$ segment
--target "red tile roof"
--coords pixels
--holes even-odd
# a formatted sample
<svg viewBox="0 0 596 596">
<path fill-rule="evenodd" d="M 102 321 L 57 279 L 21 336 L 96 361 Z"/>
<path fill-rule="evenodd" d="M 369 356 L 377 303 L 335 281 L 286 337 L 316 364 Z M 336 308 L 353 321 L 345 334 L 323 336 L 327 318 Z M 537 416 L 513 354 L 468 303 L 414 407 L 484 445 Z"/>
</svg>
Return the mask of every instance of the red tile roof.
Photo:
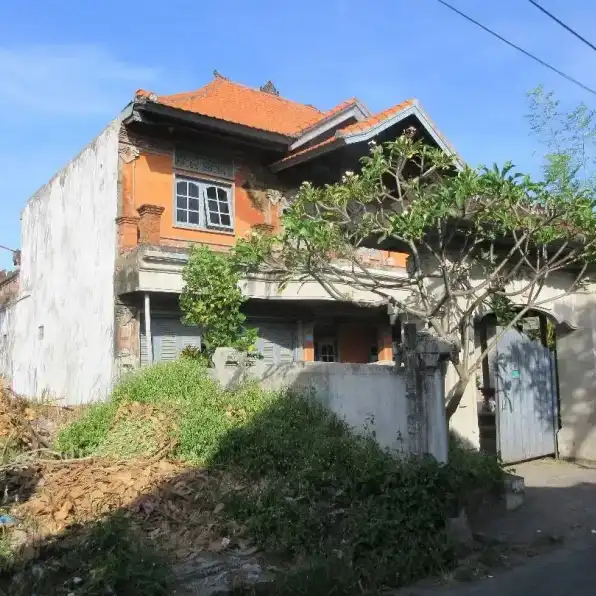
<svg viewBox="0 0 596 596">
<path fill-rule="evenodd" d="M 268 93 L 247 87 L 219 76 L 205 86 L 195 91 L 171 95 L 157 96 L 148 91 L 139 90 L 136 96 L 152 98 L 158 103 L 175 108 L 239 124 L 266 131 L 294 137 L 303 129 L 323 118 L 327 114 L 314 107 L 299 103 Z"/>
<path fill-rule="evenodd" d="M 340 130 L 339 136 L 346 136 L 358 132 L 363 132 L 386 120 L 395 114 L 407 109 L 414 105 L 415 100 L 409 99 L 383 111 L 373 115 L 365 120 L 357 122 Z"/>
<path fill-rule="evenodd" d="M 349 107 L 359 104 L 359 100 L 356 98 L 352 98 L 337 105 L 329 110 L 324 112 L 314 119 L 301 129 L 300 133 L 305 134 L 309 130 L 315 128 L 319 124 L 344 110 Z"/>
<path fill-rule="evenodd" d="M 158 96 L 149 91 L 139 90 L 136 94 L 138 98 L 145 98 L 163 105 L 269 132 L 276 133 L 296 139 L 327 119 L 353 105 L 361 105 L 357 97 L 347 100 L 324 112 L 314 107 L 289 100 L 270 93 L 250 88 L 222 77 L 216 77 L 213 81 L 195 91 L 163 96 Z M 363 120 L 337 130 L 334 136 L 305 149 L 301 149 L 289 154 L 277 163 L 289 161 L 299 155 L 317 153 L 323 146 L 331 150 L 334 140 L 341 144 L 343 138 L 368 131 L 397 114 L 414 106 L 420 107 L 415 99 L 409 99 Z M 428 122 L 442 139 L 433 123 Z M 448 148 L 453 150 L 448 143 L 444 141 Z"/>
<path fill-rule="evenodd" d="M 332 136 L 320 142 L 303 149 L 299 149 L 289 154 L 277 162 L 275 163 L 283 163 L 300 155 L 313 153 L 322 147 L 329 145 L 334 142 L 340 141 L 337 136 Z"/>
<path fill-rule="evenodd" d="M 300 155 L 308 154 L 317 152 L 322 147 L 328 145 L 335 141 L 340 141 L 342 137 L 346 137 L 356 133 L 364 132 L 386 120 L 392 116 L 413 106 L 416 100 L 409 99 L 388 109 L 373 115 L 368 118 L 345 127 L 338 130 L 335 135 L 321 142 L 304 149 L 300 149 L 289 154 L 285 157 L 277 162 L 281 164 L 290 160 Z M 348 101 L 334 109 L 338 111 L 348 105 Z"/>
</svg>

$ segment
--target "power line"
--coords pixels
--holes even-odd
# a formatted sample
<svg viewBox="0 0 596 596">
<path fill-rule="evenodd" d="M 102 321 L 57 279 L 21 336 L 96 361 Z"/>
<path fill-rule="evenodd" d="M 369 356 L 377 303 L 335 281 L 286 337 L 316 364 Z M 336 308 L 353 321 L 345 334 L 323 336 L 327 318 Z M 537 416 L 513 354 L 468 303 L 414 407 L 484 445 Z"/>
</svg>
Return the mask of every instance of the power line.
<svg viewBox="0 0 596 596">
<path fill-rule="evenodd" d="M 582 41 L 595 51 L 596 51 L 596 46 L 589 41 L 569 26 L 563 22 L 551 13 L 534 0 L 529 0 L 529 2 L 568 31 L 573 35 Z"/>
<path fill-rule="evenodd" d="M 567 74 L 553 66 L 505 38 L 459 10 L 444 0 L 436 0 L 440 3 L 470 22 L 474 24 L 511 47 L 519 51 L 540 64 L 592 94 L 596 96 L 596 91 Z"/>
</svg>

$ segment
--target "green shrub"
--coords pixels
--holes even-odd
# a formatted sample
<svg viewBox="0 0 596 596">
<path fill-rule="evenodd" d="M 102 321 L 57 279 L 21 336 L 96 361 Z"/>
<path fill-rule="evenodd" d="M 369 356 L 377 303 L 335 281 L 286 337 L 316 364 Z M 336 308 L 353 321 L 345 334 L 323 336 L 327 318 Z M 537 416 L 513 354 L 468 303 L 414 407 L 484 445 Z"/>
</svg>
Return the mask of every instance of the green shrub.
<svg viewBox="0 0 596 596">
<path fill-rule="evenodd" d="M 449 454 L 448 458 L 449 478 L 451 485 L 451 491 L 463 499 L 468 492 L 478 489 L 498 490 L 503 487 L 504 473 L 503 464 L 497 456 L 485 453 L 476 449 L 460 437 L 451 432 L 449 440 Z"/>
<path fill-rule="evenodd" d="M 248 534 L 267 550 L 287 552 L 294 560 L 320 561 L 303 572 L 294 572 L 290 585 L 306 581 L 306 585 L 320 582 L 320 577 L 332 574 L 335 582 L 345 583 L 350 574 L 365 585 L 400 585 L 412 579 L 440 571 L 451 562 L 453 553 L 444 531 L 445 498 L 448 486 L 445 468 L 430 458 L 399 461 L 380 449 L 372 439 L 355 437 L 342 422 L 322 406 L 312 400 L 288 395 L 274 400 L 246 424 L 235 428 L 224 437 L 210 466 L 228 470 L 244 480 L 245 489 L 226 495 L 226 510 L 248 529 Z"/>
</svg>

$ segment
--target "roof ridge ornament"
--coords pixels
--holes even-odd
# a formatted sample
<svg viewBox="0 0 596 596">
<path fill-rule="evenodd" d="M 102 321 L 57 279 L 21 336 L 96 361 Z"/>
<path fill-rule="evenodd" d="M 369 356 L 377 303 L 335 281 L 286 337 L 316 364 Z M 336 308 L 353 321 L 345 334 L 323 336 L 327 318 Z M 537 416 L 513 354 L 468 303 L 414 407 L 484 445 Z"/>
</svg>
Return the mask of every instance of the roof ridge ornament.
<svg viewBox="0 0 596 596">
<path fill-rule="evenodd" d="M 230 78 L 226 77 L 220 73 L 219 73 L 217 69 L 215 69 L 214 68 L 213 73 L 214 78 L 218 79 L 229 80 L 229 79 Z"/>
<path fill-rule="evenodd" d="M 271 94 L 275 96 L 279 96 L 280 94 L 276 87 L 274 85 L 271 80 L 268 80 L 265 84 L 260 87 L 260 91 Z"/>
</svg>

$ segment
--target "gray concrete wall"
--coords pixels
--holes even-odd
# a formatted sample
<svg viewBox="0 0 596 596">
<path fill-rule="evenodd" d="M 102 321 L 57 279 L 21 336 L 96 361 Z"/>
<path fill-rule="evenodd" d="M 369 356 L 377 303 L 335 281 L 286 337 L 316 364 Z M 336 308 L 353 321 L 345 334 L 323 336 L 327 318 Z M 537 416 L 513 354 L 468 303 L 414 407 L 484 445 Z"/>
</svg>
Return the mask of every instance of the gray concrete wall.
<svg viewBox="0 0 596 596">
<path fill-rule="evenodd" d="M 72 161 L 29 200 L 23 211 L 21 221 L 21 239 L 22 253 L 19 298 L 14 310 L 14 337 L 12 359 L 12 382 L 15 392 L 34 397 L 46 392 L 70 405 L 104 398 L 111 387 L 113 371 L 114 317 L 114 285 L 113 281 L 116 245 L 115 221 L 118 191 L 118 145 L 119 121 L 114 121 Z"/>
<path fill-rule="evenodd" d="M 378 443 L 383 447 L 400 454 L 416 453 L 409 438 L 408 418 L 410 409 L 406 392 L 405 375 L 394 365 L 368 364 L 348 364 L 313 362 L 300 362 L 287 365 L 269 366 L 257 360 L 250 366 L 225 365 L 225 358 L 218 360 L 216 355 L 213 374 L 223 386 L 229 387 L 247 378 L 257 379 L 264 388 L 273 389 L 287 388 L 293 391 L 312 394 L 358 432 L 373 433 Z M 440 461 L 446 461 L 446 426 L 442 390 L 430 398 L 432 405 L 424 410 L 426 415 L 422 432 L 428 439 L 425 451 L 432 454 Z"/>
</svg>

